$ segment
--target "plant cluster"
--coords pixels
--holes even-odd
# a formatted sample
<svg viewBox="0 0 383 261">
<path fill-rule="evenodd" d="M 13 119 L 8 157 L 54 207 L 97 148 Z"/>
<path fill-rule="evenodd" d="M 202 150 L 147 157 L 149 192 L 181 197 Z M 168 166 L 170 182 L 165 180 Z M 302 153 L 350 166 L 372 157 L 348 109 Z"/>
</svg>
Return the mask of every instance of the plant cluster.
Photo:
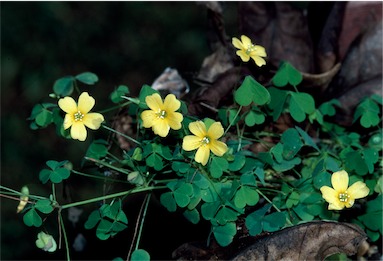
<svg viewBox="0 0 383 261">
<path fill-rule="evenodd" d="M 132 145 L 131 150 L 120 150 L 115 154 L 111 147 L 118 146 L 116 140 L 99 139 L 92 141 L 84 156 L 85 160 L 94 165 L 98 172 L 82 173 L 67 160 L 47 160 L 47 168 L 40 171 L 39 178 L 42 183 L 51 185 L 53 191 L 49 197 L 39 196 L 25 188 L 20 192 L 1 186 L 1 194 L 19 197 L 20 204 L 18 210 L 27 226 L 42 227 L 46 218 L 57 212 L 60 233 L 53 231 L 39 233 L 36 246 L 46 251 L 55 251 L 57 235 L 63 235 L 69 261 L 70 256 L 62 213 L 70 207 L 99 203 L 99 207 L 89 214 L 84 228 L 94 230 L 99 239 L 106 240 L 128 227 L 128 220 L 122 203 L 130 195 L 137 193 L 147 193 L 142 206 L 146 214 L 151 193 L 156 190 L 160 193 L 160 202 L 169 212 L 182 211 L 186 219 L 195 224 L 203 219 L 212 223 L 208 241 L 214 239 L 221 246 L 228 246 L 238 233 L 241 219 L 251 237 L 266 232 L 271 232 L 306 221 L 317 220 L 337 220 L 356 223 L 365 230 L 371 241 L 377 241 L 382 235 L 382 139 L 381 120 L 382 98 L 376 95 L 362 99 L 354 112 L 354 125 L 364 130 L 358 133 L 337 124 L 333 119 L 340 104 L 335 98 L 317 105 L 313 95 L 299 90 L 303 75 L 288 62 L 283 62 L 269 83 L 263 85 L 250 75 L 246 76 L 233 93 L 232 106 L 219 108 L 215 118 L 199 118 L 188 114 L 188 105 L 172 94 L 162 97 L 160 93 L 145 84 L 137 97 L 129 97 L 129 87 L 120 84 L 110 95 L 111 110 L 125 109 L 132 119 L 131 125 L 136 132 L 133 138 L 108 126 L 109 121 L 100 113 L 91 113 L 96 101 L 86 92 L 80 91 L 82 85 L 95 85 L 99 78 L 93 73 L 87 72 L 58 79 L 53 86 L 53 93 L 49 96 L 57 102 L 36 104 L 29 118 L 33 130 L 55 125 L 57 134 L 63 138 L 84 141 L 87 137 L 86 127 L 95 130 L 101 128 L 127 139 Z M 55 187 L 72 175 L 79 175 L 126 184 L 126 190 L 64 205 L 56 200 Z M 234 38 L 232 44 L 240 50 L 236 52 L 244 62 L 252 59 L 259 66 L 264 64 L 266 53 L 263 47 L 252 44 L 249 38 L 242 36 L 241 40 Z M 129 257 L 133 260 L 150 260 L 150 254 L 138 246 L 145 215 L 142 213 L 134 250 Z M 271 128 L 283 117 L 290 117 L 293 126 L 280 130 Z M 113 179 L 106 175 L 106 170 L 119 173 L 119 179 Z M 80 94 L 78 104 L 71 96 L 76 91 Z M 346 208 L 358 208 L 357 213 L 350 214 Z"/>
</svg>

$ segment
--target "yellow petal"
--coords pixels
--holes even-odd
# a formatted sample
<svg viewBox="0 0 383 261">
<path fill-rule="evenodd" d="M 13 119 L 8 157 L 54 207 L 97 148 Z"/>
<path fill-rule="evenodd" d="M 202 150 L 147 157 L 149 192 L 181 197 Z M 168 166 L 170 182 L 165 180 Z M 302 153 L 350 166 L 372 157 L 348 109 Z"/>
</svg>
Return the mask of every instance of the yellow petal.
<svg viewBox="0 0 383 261">
<path fill-rule="evenodd" d="M 266 61 L 262 58 L 258 56 L 251 56 L 251 57 L 254 61 L 258 67 L 260 67 L 266 64 Z"/>
<path fill-rule="evenodd" d="M 72 126 L 72 125 L 74 121 L 73 114 L 66 114 L 64 120 L 63 125 L 64 129 L 67 129 Z"/>
<path fill-rule="evenodd" d="M 338 202 L 330 203 L 328 207 L 328 210 L 342 210 L 344 208 L 345 204 L 340 202 L 339 200 Z"/>
<path fill-rule="evenodd" d="M 163 109 L 163 103 L 160 95 L 156 93 L 155 93 L 151 95 L 150 95 L 145 98 L 146 103 L 149 108 L 155 112 L 157 112 Z"/>
<path fill-rule="evenodd" d="M 256 50 L 254 54 L 258 56 L 265 57 L 267 56 L 266 51 L 264 47 L 259 45 L 256 45 L 254 46 Z"/>
<path fill-rule="evenodd" d="M 249 37 L 248 37 L 244 35 L 242 35 L 241 38 L 242 43 L 246 50 L 250 45 L 251 47 L 252 43 Z"/>
<path fill-rule="evenodd" d="M 175 95 L 173 94 L 168 94 L 165 99 L 164 102 L 164 108 L 166 111 L 168 113 L 177 111 L 180 107 L 181 106 L 181 102 L 178 100 L 177 100 Z"/>
<path fill-rule="evenodd" d="M 81 113 L 86 114 L 94 107 L 95 103 L 95 99 L 88 94 L 87 92 L 83 92 L 79 97 L 78 104 L 78 109 Z"/>
<path fill-rule="evenodd" d="M 195 161 L 201 163 L 202 165 L 206 165 L 210 155 L 210 150 L 208 146 L 202 146 L 200 147 L 199 147 L 196 153 L 195 157 Z"/>
<path fill-rule="evenodd" d="M 357 199 L 366 197 L 369 193 L 369 189 L 366 185 L 366 184 L 360 181 L 358 181 L 353 184 L 347 189 L 347 192 L 350 197 L 350 199 Z"/>
<path fill-rule="evenodd" d="M 82 122 L 74 122 L 71 128 L 71 136 L 74 140 L 75 139 L 82 141 L 86 141 L 85 140 L 87 136 L 87 132 L 85 126 Z"/>
<path fill-rule="evenodd" d="M 198 137 L 193 135 L 188 135 L 183 138 L 183 142 L 182 146 L 183 150 L 187 151 L 191 151 L 196 149 L 201 146 L 201 138 Z"/>
<path fill-rule="evenodd" d="M 339 171 L 332 174 L 331 181 L 333 187 L 338 193 L 340 192 L 344 192 L 347 190 L 349 181 L 348 173 L 346 171 L 342 170 L 343 171 Z"/>
<path fill-rule="evenodd" d="M 156 119 L 158 118 L 154 111 L 150 110 L 146 110 L 141 113 L 141 118 L 143 122 L 143 127 L 148 128 L 152 127 Z"/>
<path fill-rule="evenodd" d="M 211 139 L 218 139 L 224 134 L 224 130 L 221 123 L 219 122 L 214 122 L 209 128 L 207 132 L 207 136 Z"/>
<path fill-rule="evenodd" d="M 321 194 L 322 192 L 322 197 L 329 203 L 337 202 L 338 200 L 338 192 L 333 189 L 333 188 L 327 186 L 323 186 L 320 188 Z"/>
<path fill-rule="evenodd" d="M 169 125 L 171 129 L 177 130 L 181 129 L 182 126 L 181 123 L 183 119 L 183 115 L 181 113 L 175 112 L 171 112 L 173 113 L 169 113 L 166 117 L 166 121 L 167 120 Z"/>
<path fill-rule="evenodd" d="M 191 132 L 193 134 L 202 139 L 203 138 L 207 135 L 206 127 L 204 123 L 201 121 L 197 121 L 189 124 L 189 129 Z"/>
<path fill-rule="evenodd" d="M 166 137 L 168 135 L 170 128 L 170 127 L 165 119 L 159 119 L 155 121 L 152 127 L 154 133 L 162 137 Z"/>
<path fill-rule="evenodd" d="M 246 52 L 242 50 L 238 50 L 236 53 L 239 57 L 240 55 L 241 60 L 245 62 L 248 62 L 250 60 L 250 56 L 247 54 L 246 53 Z"/>
<path fill-rule="evenodd" d="M 83 124 L 84 122 L 85 126 L 91 129 L 96 130 L 100 128 L 101 124 L 104 120 L 104 118 L 102 114 L 98 113 L 89 113 L 85 115 L 83 119 Z"/>
<path fill-rule="evenodd" d="M 210 140 L 209 146 L 211 151 L 215 154 L 215 155 L 220 156 L 224 155 L 228 149 L 226 144 L 220 141 L 214 140 Z"/>
<path fill-rule="evenodd" d="M 238 38 L 234 37 L 233 36 L 232 41 L 233 46 L 239 49 L 245 49 L 242 43 Z"/>
<path fill-rule="evenodd" d="M 354 199 L 350 197 L 347 201 L 347 202 L 342 203 L 347 207 L 345 208 L 351 208 L 353 205 L 355 201 Z"/>
<path fill-rule="evenodd" d="M 73 98 L 69 97 L 67 97 L 60 99 L 58 102 L 58 104 L 61 109 L 68 114 L 73 114 L 77 112 L 78 111 L 76 102 L 75 102 Z"/>
</svg>

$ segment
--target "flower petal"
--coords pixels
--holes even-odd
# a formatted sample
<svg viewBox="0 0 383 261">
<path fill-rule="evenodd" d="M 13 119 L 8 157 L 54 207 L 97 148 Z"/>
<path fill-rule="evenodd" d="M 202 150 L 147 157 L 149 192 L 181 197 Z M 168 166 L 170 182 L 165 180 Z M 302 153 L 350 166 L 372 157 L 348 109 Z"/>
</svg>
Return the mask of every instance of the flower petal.
<svg viewBox="0 0 383 261">
<path fill-rule="evenodd" d="M 244 35 L 242 35 L 241 38 L 242 43 L 246 50 L 249 46 L 253 45 L 252 44 L 252 42 L 250 38 Z"/>
<path fill-rule="evenodd" d="M 333 187 L 338 193 L 340 192 L 344 192 L 347 190 L 349 181 L 349 177 L 347 172 L 343 170 L 342 170 L 332 174 L 331 181 Z"/>
<path fill-rule="evenodd" d="M 210 150 L 208 146 L 200 146 L 197 151 L 195 157 L 195 161 L 200 163 L 205 166 L 206 165 L 210 155 Z"/>
<path fill-rule="evenodd" d="M 184 137 L 183 140 L 182 146 L 183 150 L 187 151 L 191 151 L 196 149 L 201 146 L 201 138 L 198 137 L 193 135 L 188 135 Z"/>
<path fill-rule="evenodd" d="M 255 46 L 255 52 L 254 54 L 261 57 L 267 57 L 266 51 L 264 47 L 259 45 L 255 45 L 254 48 Z"/>
<path fill-rule="evenodd" d="M 181 129 L 182 126 L 181 123 L 183 119 L 183 115 L 181 113 L 175 112 L 171 112 L 173 113 L 168 113 L 167 117 L 166 115 L 166 120 L 168 121 L 168 125 L 169 125 L 171 129 L 177 130 Z"/>
<path fill-rule="evenodd" d="M 178 100 L 174 94 L 168 94 L 165 99 L 164 102 L 164 110 L 168 113 L 177 111 L 180 107 L 181 106 L 181 102 Z"/>
<path fill-rule="evenodd" d="M 346 206 L 346 208 L 351 208 L 354 204 L 355 200 L 354 199 L 350 197 L 347 201 L 347 202 L 344 203 L 344 206 Z"/>
<path fill-rule="evenodd" d="M 83 124 L 84 122 L 85 126 L 91 129 L 96 130 L 100 128 L 101 124 L 104 120 L 104 118 L 102 114 L 98 113 L 89 113 L 85 115 L 83 119 Z"/>
<path fill-rule="evenodd" d="M 239 49 L 245 49 L 242 43 L 238 38 L 234 37 L 233 36 L 232 41 L 233 46 Z"/>
<path fill-rule="evenodd" d="M 189 129 L 191 132 L 193 134 L 202 139 L 203 138 L 207 135 L 206 127 L 204 123 L 201 121 L 197 121 L 189 124 Z"/>
<path fill-rule="evenodd" d="M 246 53 L 246 52 L 242 50 L 238 50 L 236 53 L 241 59 L 243 62 L 248 62 L 250 60 L 250 56 L 247 54 Z"/>
<path fill-rule="evenodd" d="M 170 128 L 170 127 L 165 119 L 156 119 L 152 127 L 154 133 L 162 137 L 166 137 L 168 135 Z"/>
<path fill-rule="evenodd" d="M 78 110 L 77 105 L 73 98 L 69 97 L 64 97 L 66 98 L 61 98 L 58 102 L 59 107 L 65 112 L 68 114 L 73 114 L 77 112 Z"/>
<path fill-rule="evenodd" d="M 323 186 L 320 188 L 321 194 L 322 192 L 322 197 L 329 203 L 335 203 L 339 201 L 338 196 L 338 192 L 332 188 L 327 186 Z"/>
<path fill-rule="evenodd" d="M 266 61 L 262 58 L 258 56 L 254 55 L 256 56 L 251 56 L 251 57 L 254 61 L 258 67 L 260 67 L 266 64 Z"/>
<path fill-rule="evenodd" d="M 211 139 L 219 139 L 224 134 L 224 130 L 221 123 L 219 122 L 214 122 L 209 128 L 207 132 L 207 136 Z"/>
<path fill-rule="evenodd" d="M 143 122 L 143 127 L 147 128 L 151 128 L 152 127 L 154 123 L 158 118 L 154 111 L 150 110 L 146 110 L 141 113 L 141 118 Z"/>
<path fill-rule="evenodd" d="M 328 207 L 328 210 L 342 210 L 344 208 L 345 204 L 340 202 L 339 200 L 338 202 L 330 203 Z"/>
<path fill-rule="evenodd" d="M 63 125 L 64 129 L 69 129 L 67 128 L 71 127 L 74 122 L 73 114 L 66 114 L 64 120 Z"/>
<path fill-rule="evenodd" d="M 86 141 L 85 140 L 87 136 L 87 132 L 85 126 L 82 122 L 74 122 L 71 128 L 71 136 L 74 140 L 75 139 L 82 141 Z"/>
<path fill-rule="evenodd" d="M 150 95 L 145 98 L 145 101 L 148 107 L 155 112 L 158 112 L 163 109 L 163 103 L 161 97 L 158 93 L 153 93 L 155 94 Z"/>
<path fill-rule="evenodd" d="M 211 140 L 209 144 L 210 149 L 215 155 L 220 156 L 224 155 L 227 152 L 228 148 L 226 144 L 220 141 L 215 140 Z"/>
<path fill-rule="evenodd" d="M 95 103 L 95 99 L 88 94 L 87 92 L 83 92 L 79 97 L 78 104 L 78 110 L 82 112 L 80 113 L 86 114 L 94 107 Z"/>
<path fill-rule="evenodd" d="M 366 185 L 366 184 L 360 181 L 358 181 L 353 184 L 347 189 L 347 192 L 350 197 L 350 199 L 357 199 L 366 197 L 369 193 L 369 189 Z"/>
</svg>

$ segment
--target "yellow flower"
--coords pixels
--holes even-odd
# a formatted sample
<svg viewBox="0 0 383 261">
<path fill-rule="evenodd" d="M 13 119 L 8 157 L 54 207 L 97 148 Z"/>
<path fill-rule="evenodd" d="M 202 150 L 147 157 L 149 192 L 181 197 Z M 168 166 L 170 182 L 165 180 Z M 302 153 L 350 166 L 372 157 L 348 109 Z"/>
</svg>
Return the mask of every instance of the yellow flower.
<svg viewBox="0 0 383 261">
<path fill-rule="evenodd" d="M 331 178 L 331 181 L 333 188 L 326 186 L 322 186 L 320 189 L 322 193 L 322 197 L 329 203 L 328 210 L 342 210 L 344 207 L 349 208 L 353 206 L 355 199 L 366 197 L 369 193 L 369 189 L 364 182 L 358 181 L 353 184 L 348 188 L 349 181 L 349 177 L 346 171 L 342 170 L 334 173 Z"/>
<path fill-rule="evenodd" d="M 58 102 L 59 107 L 68 114 L 65 115 L 63 126 L 65 130 L 71 127 L 71 131 L 70 133 L 72 138 L 77 140 L 84 141 L 87 136 L 87 132 L 85 126 L 91 129 L 95 130 L 99 128 L 104 119 L 103 115 L 99 113 L 89 113 L 95 104 L 95 99 L 88 94 L 87 92 L 83 92 L 79 97 L 77 105 L 73 98 L 69 97 L 62 98 Z"/>
<path fill-rule="evenodd" d="M 188 135 L 184 137 L 182 147 L 186 151 L 190 151 L 198 149 L 195 156 L 195 160 L 203 165 L 206 165 L 210 155 L 211 150 L 216 156 L 222 156 L 228 149 L 226 144 L 222 142 L 217 140 L 224 134 L 224 130 L 220 122 L 214 122 L 207 131 L 205 124 L 201 121 L 197 121 L 189 124 L 189 129 L 193 135 Z"/>
<path fill-rule="evenodd" d="M 170 128 L 174 130 L 178 130 L 182 127 L 181 123 L 183 119 L 182 113 L 176 112 L 180 107 L 182 103 L 178 100 L 177 100 L 174 94 L 168 94 L 163 102 L 159 94 L 155 93 L 155 94 L 150 95 L 145 98 L 146 103 L 150 110 L 146 110 L 141 113 L 141 118 L 143 122 L 143 126 L 146 128 L 152 128 L 153 132 L 158 135 L 162 137 L 166 137 L 168 135 Z"/>
<path fill-rule="evenodd" d="M 236 53 L 242 60 L 242 61 L 247 62 L 252 58 L 256 64 L 257 66 L 261 67 L 261 66 L 266 64 L 266 61 L 261 57 L 266 57 L 267 55 L 264 47 L 263 47 L 259 45 L 254 45 L 248 37 L 242 34 L 241 39 L 242 41 L 235 37 L 232 38 L 232 44 L 238 49 Z"/>
</svg>

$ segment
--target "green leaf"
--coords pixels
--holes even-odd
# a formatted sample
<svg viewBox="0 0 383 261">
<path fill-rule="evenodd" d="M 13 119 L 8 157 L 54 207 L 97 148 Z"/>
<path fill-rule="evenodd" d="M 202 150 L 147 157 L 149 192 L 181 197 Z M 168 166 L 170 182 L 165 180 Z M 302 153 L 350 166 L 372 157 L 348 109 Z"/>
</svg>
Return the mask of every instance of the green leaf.
<svg viewBox="0 0 383 261">
<path fill-rule="evenodd" d="M 250 127 L 254 126 L 256 124 L 262 124 L 265 120 L 265 116 L 262 112 L 258 111 L 256 111 L 252 110 L 248 112 L 245 118 L 245 124 Z"/>
<path fill-rule="evenodd" d="M 364 175 L 368 173 L 368 168 L 366 164 L 364 159 L 363 159 L 361 154 L 359 151 L 355 151 L 351 149 L 352 150 L 347 153 L 346 154 L 344 161 L 345 159 L 345 164 L 347 169 L 354 170 L 359 175 Z"/>
<path fill-rule="evenodd" d="M 297 153 L 302 147 L 303 145 L 298 132 L 296 129 L 290 128 L 285 131 L 284 132 L 281 137 L 281 141 L 283 144 L 283 151 L 282 155 L 284 159 L 289 160 L 293 159 Z"/>
<path fill-rule="evenodd" d="M 152 153 L 149 157 L 146 158 L 146 164 L 151 167 L 158 171 L 162 169 L 164 167 L 162 158 L 157 154 L 156 153 Z"/>
<path fill-rule="evenodd" d="M 276 231 L 285 226 L 286 222 L 286 214 L 283 212 L 275 212 L 265 216 L 263 219 L 263 227 L 264 231 L 272 232 Z"/>
<path fill-rule="evenodd" d="M 271 100 L 268 106 L 273 111 L 272 116 L 273 114 L 273 120 L 275 121 L 279 118 L 281 114 L 284 110 L 287 97 L 289 92 L 288 91 L 280 90 L 274 87 L 272 87 L 268 89 L 270 93 L 271 97 Z"/>
<path fill-rule="evenodd" d="M 226 206 L 223 206 L 217 213 L 215 217 L 216 221 L 221 225 L 225 225 L 227 222 L 236 221 L 239 214 L 239 213 L 230 208 Z"/>
<path fill-rule="evenodd" d="M 41 127 L 45 127 L 51 123 L 53 122 L 53 116 L 52 112 L 46 109 L 42 109 L 40 113 L 36 116 L 35 121 L 37 125 Z"/>
<path fill-rule="evenodd" d="M 355 123 L 358 118 L 360 118 L 360 123 L 363 127 L 368 128 L 373 126 L 377 126 L 381 120 L 379 116 L 380 114 L 379 106 L 377 105 L 375 101 L 370 98 L 367 98 L 357 106 L 354 116 L 354 121 Z"/>
<path fill-rule="evenodd" d="M 201 209 L 201 213 L 203 217 L 207 220 L 211 220 L 212 219 L 216 216 L 217 212 L 221 205 L 221 203 L 217 201 L 213 202 L 209 202 L 202 204 Z"/>
<path fill-rule="evenodd" d="M 287 85 L 288 84 L 293 85 L 291 86 L 296 86 L 301 83 L 302 79 L 302 74 L 289 63 L 287 62 L 281 62 L 280 66 L 277 72 L 272 79 L 273 84 L 278 87 L 282 87 Z"/>
<path fill-rule="evenodd" d="M 303 138 L 305 145 L 310 146 L 317 150 L 317 151 L 321 151 L 320 150 L 314 141 L 309 135 L 309 134 L 299 127 L 297 126 L 295 126 L 296 129 L 299 133 L 302 138 Z"/>
<path fill-rule="evenodd" d="M 240 208 L 244 208 L 246 205 L 253 206 L 257 204 L 259 200 L 259 196 L 256 190 L 248 186 L 241 186 L 239 190 L 236 193 L 234 199 L 234 203 L 236 207 Z"/>
<path fill-rule="evenodd" d="M 129 94 L 129 88 L 127 86 L 123 85 L 119 85 L 110 95 L 110 98 L 113 103 L 118 103 L 124 100 L 125 99 L 120 96 L 126 96 L 124 95 Z"/>
<path fill-rule="evenodd" d="M 66 76 L 55 81 L 54 85 L 53 86 L 53 90 L 56 95 L 60 97 L 70 96 L 73 92 L 74 86 L 74 77 L 70 76 Z"/>
<path fill-rule="evenodd" d="M 39 176 L 40 181 L 44 184 L 46 184 L 50 177 L 52 171 L 47 169 L 44 169 L 40 171 Z"/>
<path fill-rule="evenodd" d="M 299 199 L 299 193 L 298 193 L 295 191 L 293 191 L 289 196 L 286 201 L 286 206 L 287 208 L 291 208 L 291 207 L 296 205 L 299 204 L 300 200 Z"/>
<path fill-rule="evenodd" d="M 94 228 L 101 219 L 100 215 L 100 211 L 98 210 L 94 210 L 89 216 L 87 220 L 84 225 L 84 226 L 86 229 L 90 229 Z"/>
<path fill-rule="evenodd" d="M 36 202 L 35 207 L 36 209 L 45 214 L 48 214 L 52 212 L 53 211 L 53 207 L 50 200 L 46 199 L 41 199 Z"/>
<path fill-rule="evenodd" d="M 239 171 L 245 165 L 246 161 L 246 157 L 243 155 L 239 154 L 235 154 L 234 157 L 234 161 L 230 162 L 228 168 L 231 171 Z"/>
<path fill-rule="evenodd" d="M 140 108 L 144 109 L 148 109 L 148 106 L 146 104 L 145 98 L 150 95 L 155 94 L 153 93 L 158 93 L 158 94 L 160 93 L 149 86 L 147 85 L 143 85 L 143 87 L 142 87 L 138 97 L 140 102 L 139 105 Z"/>
<path fill-rule="evenodd" d="M 306 118 L 306 114 L 310 114 L 314 112 L 315 110 L 315 102 L 312 96 L 306 93 L 300 93 L 290 92 L 291 98 L 289 102 L 289 109 L 290 113 L 294 120 L 298 122 L 302 122 Z"/>
<path fill-rule="evenodd" d="M 250 235 L 253 236 L 257 235 L 261 233 L 263 229 L 263 226 L 262 221 L 264 216 L 271 206 L 272 205 L 268 204 L 266 205 L 260 209 L 251 213 L 247 216 L 245 220 L 245 224 L 246 226 L 249 230 Z"/>
<path fill-rule="evenodd" d="M 330 186 L 331 182 L 331 174 L 329 172 L 325 171 L 323 171 L 314 176 L 313 183 L 313 184 L 316 189 L 320 189 L 323 186 Z"/>
<path fill-rule="evenodd" d="M 131 259 L 129 260 L 134 261 L 148 261 L 150 260 L 150 256 L 148 252 L 145 250 L 141 249 L 137 249 L 132 252 Z"/>
<path fill-rule="evenodd" d="M 358 219 L 368 228 L 374 231 L 379 231 L 381 235 L 382 233 L 382 211 L 383 213 L 382 204 L 382 195 L 380 195 L 373 200 L 368 201 L 366 205 L 367 205 L 366 214 L 359 216 Z"/>
<path fill-rule="evenodd" d="M 226 224 L 222 226 L 213 226 L 213 233 L 219 245 L 224 247 L 228 245 L 232 242 L 235 235 L 237 231 L 236 228 L 236 224 L 233 222 L 226 223 Z"/>
<path fill-rule="evenodd" d="M 236 102 L 240 105 L 244 106 L 248 106 L 252 101 L 257 105 L 263 105 L 269 102 L 270 98 L 270 94 L 267 89 L 250 76 L 246 76 L 242 84 L 241 85 L 234 94 L 234 98 Z"/>
<path fill-rule="evenodd" d="M 30 227 L 32 226 L 39 227 L 42 225 L 42 220 L 40 216 L 38 214 L 34 208 L 32 208 L 27 212 L 26 212 L 23 218 L 24 224 Z"/>
<path fill-rule="evenodd" d="M 310 221 L 314 219 L 314 216 L 307 211 L 307 207 L 301 203 L 294 208 L 293 209 L 296 214 L 304 221 Z"/>
<path fill-rule="evenodd" d="M 95 159 L 100 159 L 106 156 L 108 152 L 108 142 L 102 139 L 98 139 L 98 140 L 93 141 L 88 148 L 86 153 L 86 157 L 92 158 Z"/>
<path fill-rule="evenodd" d="M 193 193 L 193 186 L 189 183 L 183 183 L 181 186 L 176 189 L 173 193 L 175 201 L 176 202 L 178 206 L 182 208 L 187 206 L 190 202 L 190 197 Z"/>
<path fill-rule="evenodd" d="M 161 193 L 160 200 L 161 204 L 170 212 L 175 212 L 177 208 L 177 205 L 173 196 L 173 193 L 171 192 L 167 192 L 162 194 Z"/>
<path fill-rule="evenodd" d="M 368 148 L 364 150 L 363 149 L 362 153 L 364 160 L 370 174 L 372 174 L 374 171 L 374 167 L 375 163 L 377 163 L 379 158 L 379 154 L 378 153 L 375 149 L 371 148 Z"/>
<path fill-rule="evenodd" d="M 196 224 L 200 221 L 200 216 L 198 211 L 195 208 L 191 210 L 185 210 L 183 214 L 191 223 Z"/>
<path fill-rule="evenodd" d="M 229 165 L 226 159 L 218 157 L 212 157 L 212 159 L 211 163 L 209 167 L 210 173 L 213 178 L 220 178 L 222 175 L 224 170 L 225 171 L 228 169 Z"/>
<path fill-rule="evenodd" d="M 79 74 L 75 76 L 76 79 L 81 82 L 88 85 L 94 85 L 98 80 L 98 76 L 96 74 L 89 72 L 85 72 L 80 74 Z"/>
</svg>

